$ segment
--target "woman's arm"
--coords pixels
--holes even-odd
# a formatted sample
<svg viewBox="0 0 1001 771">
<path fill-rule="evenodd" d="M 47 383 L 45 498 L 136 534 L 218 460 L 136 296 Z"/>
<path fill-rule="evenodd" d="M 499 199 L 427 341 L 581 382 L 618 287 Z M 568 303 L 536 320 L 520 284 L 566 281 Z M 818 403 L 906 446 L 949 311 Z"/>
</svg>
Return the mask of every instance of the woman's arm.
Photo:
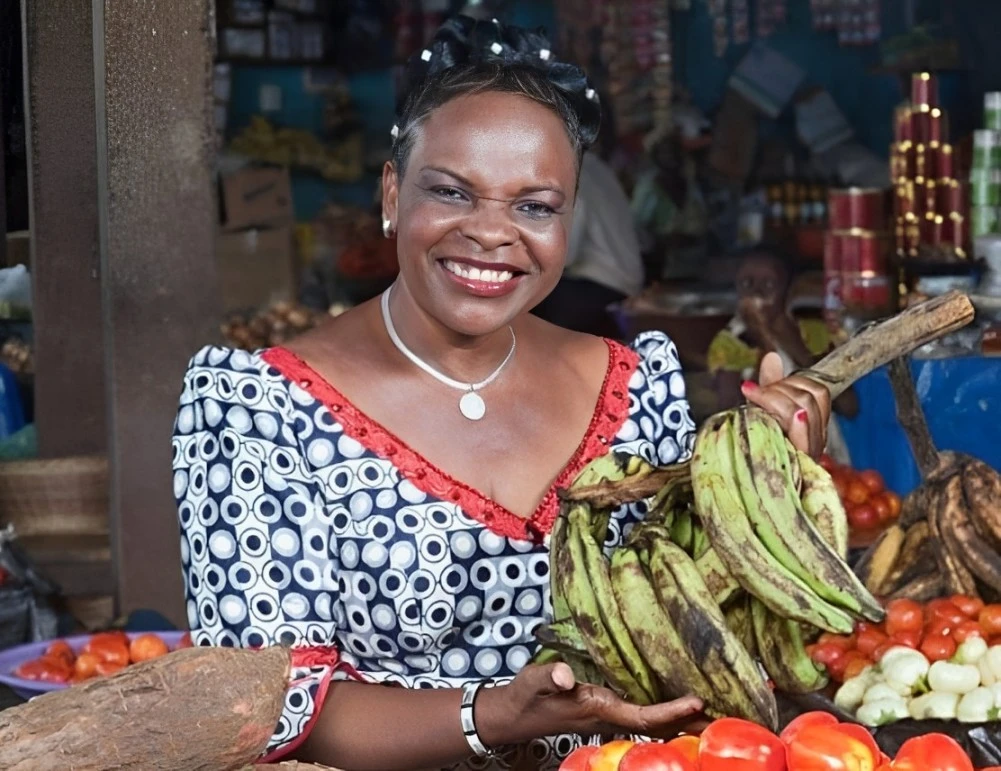
<svg viewBox="0 0 1001 771">
<path fill-rule="evenodd" d="M 330 765 L 350 771 L 414 771 L 451 765 L 467 759 L 472 754 L 460 727 L 460 689 L 409 689 L 342 681 L 331 685 L 326 701 L 307 738 L 294 755 L 300 760 Z M 479 690 L 474 706 L 474 722 L 482 742 L 490 748 L 519 744 L 536 738 L 563 733 L 590 734 L 608 732 L 654 735 L 682 731 L 688 724 L 684 721 L 702 710 L 698 698 L 688 697 L 658 705 L 641 707 L 627 703 L 605 688 L 575 683 L 571 669 L 563 663 L 538 666 L 529 665 L 508 685 Z"/>
</svg>

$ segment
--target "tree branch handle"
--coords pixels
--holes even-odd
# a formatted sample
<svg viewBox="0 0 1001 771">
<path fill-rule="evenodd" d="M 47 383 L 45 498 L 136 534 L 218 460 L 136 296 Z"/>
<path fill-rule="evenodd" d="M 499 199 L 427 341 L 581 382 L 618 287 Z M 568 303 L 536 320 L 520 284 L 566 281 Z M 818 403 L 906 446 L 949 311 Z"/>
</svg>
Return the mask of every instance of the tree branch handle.
<svg viewBox="0 0 1001 771">
<path fill-rule="evenodd" d="M 889 376 L 895 399 L 897 417 L 907 437 L 923 478 L 928 478 L 939 465 L 939 456 L 929 429 L 912 376 L 907 358 L 900 357 L 889 364 Z"/>
<path fill-rule="evenodd" d="M 840 395 L 859 379 L 898 358 L 907 356 L 919 347 L 968 325 L 975 316 L 974 307 L 966 295 L 957 290 L 913 306 L 893 317 L 865 328 L 812 367 L 796 373 L 810 378 L 828 388 L 833 399 Z"/>
</svg>

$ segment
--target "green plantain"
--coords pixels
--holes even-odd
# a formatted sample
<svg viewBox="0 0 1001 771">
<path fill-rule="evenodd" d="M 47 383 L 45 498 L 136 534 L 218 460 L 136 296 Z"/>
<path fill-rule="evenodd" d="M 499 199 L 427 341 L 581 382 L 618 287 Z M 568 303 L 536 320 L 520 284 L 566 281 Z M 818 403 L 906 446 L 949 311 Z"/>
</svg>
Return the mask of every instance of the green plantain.
<svg viewBox="0 0 1001 771">
<path fill-rule="evenodd" d="M 671 540 L 686 551 L 690 551 L 693 544 L 693 519 L 692 515 L 688 510 L 675 512 L 670 529 Z"/>
<path fill-rule="evenodd" d="M 654 677 L 632 642 L 612 590 L 608 562 L 588 528 L 588 522 L 582 514 L 571 514 L 568 523 L 568 539 L 569 551 L 578 571 L 584 571 L 585 579 L 577 579 L 590 590 L 584 598 L 576 598 L 567 593 L 572 615 L 592 657 L 613 684 L 617 683 L 629 700 L 638 704 L 654 703 L 659 699 Z"/>
<path fill-rule="evenodd" d="M 588 651 L 583 638 L 573 619 L 567 618 L 554 621 L 538 628 L 534 633 L 537 640 L 544 646 L 555 651 L 567 653 L 574 655 L 587 655 Z"/>
<path fill-rule="evenodd" d="M 692 464 L 692 478 L 699 517 L 718 555 L 731 574 L 746 591 L 757 597 L 778 615 L 795 619 L 835 633 L 850 633 L 854 626 L 851 616 L 822 599 L 771 555 L 755 534 L 741 498 L 734 468 L 733 428 L 730 413 L 723 413 L 708 420 L 699 432 Z"/>
<path fill-rule="evenodd" d="M 800 496 L 804 512 L 811 518 L 826 541 L 842 559 L 847 559 L 849 543 L 849 531 L 847 515 L 839 494 L 829 473 L 808 455 L 789 446 L 790 457 L 797 456 L 801 472 L 802 483 Z"/>
<path fill-rule="evenodd" d="M 724 611 L 727 626 L 737 637 L 751 656 L 756 658 L 758 654 L 758 647 L 752 620 L 750 604 L 753 598 L 742 593 L 740 597 L 732 602 Z"/>
<path fill-rule="evenodd" d="M 760 540 L 777 560 L 824 599 L 853 613 L 879 623 L 885 616 L 885 611 L 843 560 L 824 539 L 820 532 L 802 510 L 785 438 L 777 421 L 761 409 L 749 406 L 734 413 L 734 467 L 747 514 Z"/>
<path fill-rule="evenodd" d="M 695 560 L 696 566 L 703 580 L 719 606 L 723 607 L 741 591 L 740 585 L 729 571 L 715 550 L 710 546 L 702 555 Z"/>
<path fill-rule="evenodd" d="M 822 689 L 828 681 L 823 669 L 814 664 L 806 650 L 801 626 L 798 622 L 776 616 L 756 598 L 750 598 L 750 608 L 753 632 L 757 642 L 758 654 L 769 676 L 780 690 L 795 694 L 811 693 Z"/>
<path fill-rule="evenodd" d="M 688 654 L 706 676 L 714 690 L 715 705 L 723 713 L 755 721 L 774 730 L 778 720 L 776 701 L 753 658 L 738 638 L 728 627 L 723 613 L 704 584 L 694 563 L 688 555 L 673 543 L 660 539 L 651 539 L 649 570 L 652 583 L 662 604 L 685 644 Z"/>
<path fill-rule="evenodd" d="M 693 694 L 703 699 L 707 706 L 707 713 L 715 717 L 726 716 L 714 708 L 714 691 L 706 676 L 688 654 L 680 635 L 659 600 L 644 566 L 640 550 L 627 546 L 616 549 L 612 554 L 610 573 L 613 590 L 632 640 L 661 684 L 661 694 L 666 700 Z"/>
</svg>

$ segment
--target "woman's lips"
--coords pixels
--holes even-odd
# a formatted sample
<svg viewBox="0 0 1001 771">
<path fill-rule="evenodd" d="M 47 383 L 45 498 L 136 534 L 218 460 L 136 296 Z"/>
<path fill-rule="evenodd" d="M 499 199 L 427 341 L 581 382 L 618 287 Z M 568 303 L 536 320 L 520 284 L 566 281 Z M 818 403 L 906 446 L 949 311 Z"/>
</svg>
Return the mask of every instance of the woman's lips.
<svg viewBox="0 0 1001 771">
<path fill-rule="evenodd" d="M 498 297 L 506 295 L 514 291 L 525 274 L 510 269 L 506 266 L 500 266 L 496 268 L 481 268 L 467 263 L 444 259 L 438 263 L 451 281 L 471 294 L 482 297 Z"/>
</svg>

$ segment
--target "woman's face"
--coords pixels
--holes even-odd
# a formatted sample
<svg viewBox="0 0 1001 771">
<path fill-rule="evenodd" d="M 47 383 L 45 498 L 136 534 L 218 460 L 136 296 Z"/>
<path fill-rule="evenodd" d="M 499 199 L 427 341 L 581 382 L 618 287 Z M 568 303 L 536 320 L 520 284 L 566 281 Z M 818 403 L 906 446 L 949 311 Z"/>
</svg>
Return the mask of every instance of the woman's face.
<svg viewBox="0 0 1001 771">
<path fill-rule="evenodd" d="M 514 318 L 536 306 L 555 286 L 563 270 L 573 209 L 577 170 L 575 154 L 562 120 L 550 109 L 522 96 L 507 93 L 488 92 L 456 98 L 434 111 L 419 129 L 402 180 L 388 163 L 384 175 L 383 212 L 397 230 L 400 270 L 406 289 L 423 311 L 447 328 L 462 335 L 481 336 L 506 327 Z"/>
</svg>

